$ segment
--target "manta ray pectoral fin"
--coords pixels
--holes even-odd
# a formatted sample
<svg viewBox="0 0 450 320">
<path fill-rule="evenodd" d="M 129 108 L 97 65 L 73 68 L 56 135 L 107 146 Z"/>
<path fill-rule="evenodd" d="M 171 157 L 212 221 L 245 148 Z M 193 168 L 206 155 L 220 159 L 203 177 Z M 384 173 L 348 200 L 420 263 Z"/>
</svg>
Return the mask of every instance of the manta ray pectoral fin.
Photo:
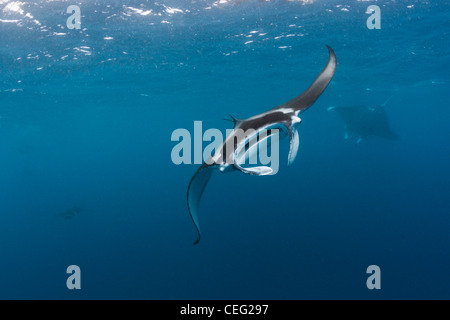
<svg viewBox="0 0 450 320">
<path fill-rule="evenodd" d="M 292 165 L 297 155 L 299 146 L 299 135 L 297 130 L 292 126 L 288 126 L 287 129 L 289 134 L 290 142 L 290 148 L 288 158 L 288 166 Z"/>
<path fill-rule="evenodd" d="M 303 93 L 291 100 L 275 108 L 276 109 L 283 109 L 290 108 L 294 110 L 297 114 L 307 109 L 316 101 L 326 88 L 335 74 L 337 63 L 337 59 L 335 53 L 331 47 L 327 46 L 329 52 L 329 56 L 328 61 L 326 65 L 321 72 L 314 81 Z"/>
<path fill-rule="evenodd" d="M 198 220 L 198 209 L 201 198 L 204 191 L 208 183 L 213 171 L 214 167 L 206 164 L 203 164 L 197 171 L 191 179 L 188 187 L 187 194 L 187 201 L 189 213 L 198 233 L 198 237 L 194 244 L 197 244 L 200 240 L 201 235 Z"/>
</svg>

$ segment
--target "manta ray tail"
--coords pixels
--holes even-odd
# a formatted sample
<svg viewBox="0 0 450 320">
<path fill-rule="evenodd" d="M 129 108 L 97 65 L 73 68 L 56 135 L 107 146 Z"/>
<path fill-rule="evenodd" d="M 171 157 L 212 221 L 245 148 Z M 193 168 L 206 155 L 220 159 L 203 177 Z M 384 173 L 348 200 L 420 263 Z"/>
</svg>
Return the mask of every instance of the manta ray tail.
<svg viewBox="0 0 450 320">
<path fill-rule="evenodd" d="M 241 123 L 242 123 L 243 120 L 235 118 L 235 117 L 230 114 L 229 115 L 231 119 L 226 119 L 226 118 L 222 120 L 233 122 L 234 126 L 235 127 L 236 127 Z"/>
<path fill-rule="evenodd" d="M 198 220 L 198 207 L 203 193 L 205 188 L 208 183 L 213 171 L 213 166 L 203 164 L 197 171 L 191 179 L 188 187 L 187 198 L 187 202 L 190 216 L 196 228 L 198 235 L 197 239 L 194 243 L 194 245 L 199 243 L 201 234 L 199 225 Z"/>
</svg>

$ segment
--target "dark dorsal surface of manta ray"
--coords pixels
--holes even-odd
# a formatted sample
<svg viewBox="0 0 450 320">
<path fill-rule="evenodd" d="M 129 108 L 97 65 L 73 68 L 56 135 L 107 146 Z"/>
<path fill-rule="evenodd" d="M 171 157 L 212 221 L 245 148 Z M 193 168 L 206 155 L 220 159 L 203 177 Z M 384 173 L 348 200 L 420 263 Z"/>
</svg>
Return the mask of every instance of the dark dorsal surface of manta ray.
<svg viewBox="0 0 450 320">
<path fill-rule="evenodd" d="M 189 212 L 198 234 L 197 239 L 194 244 L 199 243 L 201 234 L 198 219 L 198 210 L 200 199 L 211 176 L 214 169 L 218 169 L 222 172 L 237 170 L 247 174 L 260 176 L 273 173 L 270 167 L 261 166 L 250 168 L 241 167 L 236 159 L 240 150 L 242 150 L 249 141 L 236 133 L 240 129 L 245 132 L 250 129 L 256 132 L 261 132 L 270 128 L 280 128 L 288 133 L 290 140 L 290 147 L 288 159 L 288 165 L 293 162 L 297 154 L 299 142 L 298 132 L 293 126 L 302 121 L 297 115 L 311 106 L 323 92 L 329 84 L 335 73 L 337 62 L 336 56 L 332 48 L 327 45 L 329 53 L 328 62 L 321 72 L 314 81 L 303 93 L 291 100 L 263 113 L 244 120 L 240 119 L 233 119 L 234 125 L 233 131 L 226 137 L 222 144 L 208 160 L 204 162 L 191 179 L 187 191 L 187 203 Z M 227 141 L 233 141 L 229 139 L 234 139 L 234 149 L 227 152 L 226 148 Z"/>
<path fill-rule="evenodd" d="M 391 129 L 385 109 L 381 106 L 376 107 L 358 106 L 349 106 L 347 107 L 332 107 L 328 108 L 328 111 L 335 110 L 344 121 L 346 130 L 345 135 L 345 139 L 348 139 L 348 134 L 347 130 L 357 135 L 358 139 L 357 144 L 363 139 L 369 136 L 375 136 L 393 140 L 397 139 L 398 137 Z"/>
</svg>

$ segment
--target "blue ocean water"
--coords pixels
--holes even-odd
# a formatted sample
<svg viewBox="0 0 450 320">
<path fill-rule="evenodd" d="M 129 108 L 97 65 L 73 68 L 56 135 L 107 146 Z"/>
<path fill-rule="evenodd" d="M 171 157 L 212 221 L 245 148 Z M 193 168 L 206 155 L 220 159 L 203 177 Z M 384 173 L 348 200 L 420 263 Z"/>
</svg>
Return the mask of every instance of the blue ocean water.
<svg viewBox="0 0 450 320">
<path fill-rule="evenodd" d="M 450 173 L 449 46 L 450 14 L 448 1 L 338 1 L 330 0 L 288 1 L 230 0 L 164 1 L 0 1 L 0 299 L 420 299 L 450 299 Z M 311 108 L 301 114 L 299 155 L 293 165 L 287 168 L 288 142 L 282 141 L 280 171 L 275 176 L 255 177 L 240 173 L 214 174 L 199 206 L 203 241 L 193 247 L 196 234 L 186 206 L 186 188 L 198 165 L 174 165 L 171 159 L 171 133 L 180 127 L 193 131 L 194 121 L 202 121 L 204 129 L 217 128 L 224 132 L 231 124 L 222 120 L 230 114 L 243 119 L 264 112 L 300 94 L 315 78 L 327 61 L 326 43 L 335 49 L 338 61 L 337 72 L 325 92 Z M 370 136 L 357 143 L 355 137 L 344 138 L 344 121 L 327 108 L 355 105 L 374 107 L 384 105 L 392 130 L 400 137 L 396 141 Z M 81 290 L 67 290 L 67 266 L 78 265 L 81 270 Z M 381 270 L 381 290 L 368 290 L 366 268 L 377 264 Z M 381 10 L 381 29 L 370 30 L 366 25 L 368 5 L 378 5 Z M 69 29 L 66 23 L 71 14 L 66 12 L 68 5 L 78 5 L 81 11 L 81 29 Z"/>
</svg>

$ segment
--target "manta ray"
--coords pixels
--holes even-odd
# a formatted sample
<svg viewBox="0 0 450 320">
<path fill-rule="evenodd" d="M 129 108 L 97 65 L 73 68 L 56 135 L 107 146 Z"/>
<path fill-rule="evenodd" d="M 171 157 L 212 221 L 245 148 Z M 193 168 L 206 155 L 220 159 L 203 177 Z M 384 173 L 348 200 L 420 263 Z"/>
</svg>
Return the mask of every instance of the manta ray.
<svg viewBox="0 0 450 320">
<path fill-rule="evenodd" d="M 225 172 L 237 170 L 250 175 L 264 176 L 272 173 L 272 168 L 265 166 L 260 166 L 249 168 L 245 168 L 239 164 L 238 157 L 249 155 L 244 151 L 253 142 L 259 143 L 258 134 L 266 130 L 277 128 L 286 132 L 290 140 L 290 148 L 288 158 L 288 165 L 292 164 L 297 154 L 299 143 L 299 136 L 295 126 L 302 120 L 297 116 L 312 105 L 324 91 L 335 74 L 337 59 L 335 53 L 331 47 L 327 46 L 329 53 L 328 61 L 326 65 L 311 85 L 301 94 L 293 99 L 263 113 L 251 117 L 246 119 L 236 119 L 232 117 L 234 124 L 234 128 L 210 158 L 201 165 L 191 179 L 187 191 L 187 203 L 190 216 L 196 228 L 198 236 L 194 244 L 198 244 L 201 236 L 198 218 L 198 209 L 200 200 L 214 170 L 219 169 L 220 172 Z M 255 135 L 243 137 L 237 134 L 241 130 L 246 132 L 251 129 Z M 226 146 L 228 141 L 234 141 L 232 150 L 227 150 Z M 270 136 L 271 132 L 275 133 L 278 131 L 274 130 L 269 132 L 266 136 Z"/>
<path fill-rule="evenodd" d="M 399 137 L 391 130 L 386 112 L 383 106 L 374 107 L 360 106 L 352 106 L 350 107 L 329 107 L 327 111 L 335 110 L 344 121 L 346 130 L 344 138 L 348 140 L 348 130 L 358 136 L 357 144 L 363 139 L 369 136 L 376 136 L 393 140 L 397 139 Z"/>
</svg>

